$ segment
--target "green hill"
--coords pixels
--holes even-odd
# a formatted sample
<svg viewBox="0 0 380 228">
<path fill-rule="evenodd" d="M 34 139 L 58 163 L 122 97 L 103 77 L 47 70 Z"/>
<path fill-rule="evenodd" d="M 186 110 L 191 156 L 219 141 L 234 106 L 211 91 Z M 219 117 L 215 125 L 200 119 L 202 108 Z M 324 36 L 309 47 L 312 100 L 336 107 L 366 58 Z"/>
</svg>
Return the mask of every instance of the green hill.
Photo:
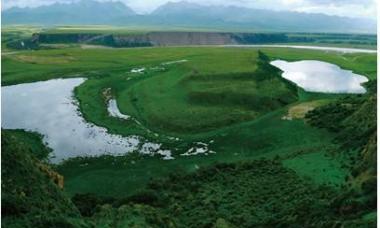
<svg viewBox="0 0 380 228">
<path fill-rule="evenodd" d="M 2 177 L 1 194 L 2 218 L 2 227 L 66 227 L 81 226 L 81 221 L 79 212 L 71 201 L 53 180 L 54 177 L 59 178 L 59 175 L 53 171 L 45 164 L 36 158 L 44 154 L 46 157 L 46 151 L 48 151 L 37 136 L 30 133 L 22 132 L 18 131 L 2 130 L 1 144 L 2 148 L 1 171 Z"/>
</svg>

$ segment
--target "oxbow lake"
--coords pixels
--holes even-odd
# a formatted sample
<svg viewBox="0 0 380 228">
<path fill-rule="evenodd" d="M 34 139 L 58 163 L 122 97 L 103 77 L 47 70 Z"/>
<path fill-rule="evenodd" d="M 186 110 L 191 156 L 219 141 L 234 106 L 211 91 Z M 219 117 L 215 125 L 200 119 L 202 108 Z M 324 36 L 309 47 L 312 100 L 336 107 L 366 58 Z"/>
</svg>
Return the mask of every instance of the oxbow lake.
<svg viewBox="0 0 380 228">
<path fill-rule="evenodd" d="M 123 137 L 119 135 L 109 134 L 105 128 L 93 125 L 85 121 L 78 111 L 78 106 L 73 97 L 73 89 L 85 81 L 82 77 L 73 79 L 56 79 L 47 81 L 15 85 L 2 87 L 2 128 L 9 129 L 23 129 L 40 133 L 44 136 L 43 140 L 53 151 L 50 158 L 50 162 L 58 163 L 66 159 L 75 157 L 92 156 L 97 156 L 105 154 L 116 155 L 122 155 L 130 152 L 137 151 L 144 154 L 157 154 L 161 155 L 163 159 L 172 159 L 170 150 L 162 150 L 160 144 L 148 142 L 141 137 L 137 136 L 133 136 Z"/>
<path fill-rule="evenodd" d="M 272 65 L 282 70 L 282 77 L 293 82 L 307 91 L 311 92 L 334 93 L 348 93 L 357 94 L 366 93 L 366 89 L 361 85 L 369 80 L 366 77 L 356 74 L 351 71 L 342 69 L 338 66 L 333 64 L 321 61 L 309 60 L 290 62 L 280 60 L 276 60 L 271 62 Z"/>
<path fill-rule="evenodd" d="M 57 79 L 39 82 L 28 83 L 2 87 L 2 129 L 22 129 L 37 132 L 43 135 L 43 140 L 53 151 L 50 158 L 51 163 L 58 163 L 69 158 L 89 156 L 98 156 L 106 154 L 113 155 L 121 155 L 136 151 L 143 154 L 158 155 L 167 160 L 174 158 L 170 150 L 162 149 L 161 144 L 150 142 L 139 136 L 122 136 L 108 133 L 105 128 L 86 122 L 79 112 L 77 103 L 73 96 L 73 90 L 87 79 L 81 78 Z M 351 71 L 342 69 L 335 65 L 325 62 L 308 60 L 304 61 L 290 62 L 277 60 L 270 63 L 283 71 L 282 76 L 308 91 L 332 93 L 365 93 L 366 91 L 361 84 L 369 80 L 365 77 L 355 74 Z M 209 150 L 207 143 L 195 142 L 193 146 L 180 156 L 190 156 L 200 154 L 211 154 L 216 152 Z M 107 110 L 111 118 L 118 118 L 126 121 L 131 120 L 131 117 L 120 112 L 115 99 L 110 99 L 107 105 Z M 167 63 L 168 64 L 187 61 L 181 60 Z"/>
</svg>

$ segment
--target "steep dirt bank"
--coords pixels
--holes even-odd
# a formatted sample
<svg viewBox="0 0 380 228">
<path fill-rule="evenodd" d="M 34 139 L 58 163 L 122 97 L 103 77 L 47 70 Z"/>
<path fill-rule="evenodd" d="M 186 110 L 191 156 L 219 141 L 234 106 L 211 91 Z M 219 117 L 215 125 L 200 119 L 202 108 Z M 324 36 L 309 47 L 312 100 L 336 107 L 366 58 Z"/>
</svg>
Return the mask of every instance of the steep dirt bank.
<svg viewBox="0 0 380 228">
<path fill-rule="evenodd" d="M 308 38 L 300 37 L 291 37 L 285 34 L 243 33 L 231 33 L 209 32 L 148 32 L 150 33 L 132 34 L 107 34 L 85 33 L 44 33 L 34 34 L 30 41 L 33 44 L 79 43 L 82 44 L 94 44 L 115 47 L 134 47 L 157 46 L 197 45 L 220 45 L 243 44 L 281 43 L 290 42 L 309 42 Z"/>
</svg>

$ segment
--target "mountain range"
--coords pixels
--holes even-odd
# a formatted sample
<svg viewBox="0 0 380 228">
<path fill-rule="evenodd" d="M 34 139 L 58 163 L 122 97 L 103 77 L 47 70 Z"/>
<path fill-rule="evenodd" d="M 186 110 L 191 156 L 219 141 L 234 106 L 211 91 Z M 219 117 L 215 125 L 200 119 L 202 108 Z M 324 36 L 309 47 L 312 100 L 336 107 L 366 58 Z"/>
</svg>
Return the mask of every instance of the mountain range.
<svg viewBox="0 0 380 228">
<path fill-rule="evenodd" d="M 2 11 L 2 24 L 6 25 L 13 24 L 35 24 L 48 26 L 69 24 L 72 25 L 87 25 L 94 24 L 128 26 L 146 26 L 177 27 L 207 29 L 250 31 L 324 32 L 347 33 L 356 32 L 363 33 L 376 33 L 376 22 L 369 19 L 343 17 L 320 14 L 303 13 L 287 11 L 276 11 L 229 6 L 206 6 L 184 1 L 180 2 L 170 2 L 163 5 L 158 8 L 150 14 L 142 15 L 135 13 L 132 9 L 120 2 L 100 2 L 93 0 L 80 0 L 82 1 L 65 4 L 60 3 L 32 8 L 21 8 L 15 7 Z"/>
</svg>

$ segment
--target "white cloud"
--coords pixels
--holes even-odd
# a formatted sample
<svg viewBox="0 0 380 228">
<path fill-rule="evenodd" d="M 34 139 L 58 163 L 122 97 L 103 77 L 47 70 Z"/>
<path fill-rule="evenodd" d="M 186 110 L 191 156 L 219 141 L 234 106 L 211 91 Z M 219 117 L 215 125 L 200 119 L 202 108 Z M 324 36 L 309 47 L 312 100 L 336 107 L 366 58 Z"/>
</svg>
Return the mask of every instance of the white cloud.
<svg viewBox="0 0 380 228">
<path fill-rule="evenodd" d="M 208 1 L 200 0 L 188 0 L 186 1 L 205 5 L 231 5 L 245 7 L 275 10 L 286 10 L 302 12 L 317 13 L 324 13 L 332 15 L 359 17 L 363 17 L 375 19 L 376 18 L 377 4 L 377 0 L 206 0 Z M 182 0 L 118 0 L 129 6 L 137 12 L 140 13 L 149 13 L 161 5 L 167 3 L 168 1 L 177 2 Z M 55 2 L 62 2 L 60 3 L 77 1 L 79 0 L 2 0 L 3 9 L 9 8 L 14 6 L 27 7 L 35 7 L 37 6 L 51 4 Z M 103 1 L 111 1 L 109 0 L 100 0 Z"/>
<path fill-rule="evenodd" d="M 368 8 L 364 6 L 360 5 L 346 5 L 344 8 L 339 6 L 333 5 L 321 6 L 315 5 L 317 6 L 311 6 L 301 7 L 295 8 L 295 11 L 301 12 L 316 13 L 322 13 L 330 15 L 346 16 L 357 17 L 363 17 L 376 18 L 376 9 L 375 7 L 371 8 Z"/>
<path fill-rule="evenodd" d="M 305 2 L 304 1 L 304 0 L 282 0 L 282 3 L 286 5 L 300 4 Z"/>
<path fill-rule="evenodd" d="M 300 12 L 317 13 L 322 13 L 332 15 L 344 16 L 355 17 L 364 17 L 369 18 L 376 19 L 377 13 L 377 0 L 333 0 L 335 1 L 327 0 L 300 0 L 300 3 L 296 3 L 292 4 L 292 10 Z M 286 0 L 289 1 L 298 1 L 296 0 Z"/>
</svg>

